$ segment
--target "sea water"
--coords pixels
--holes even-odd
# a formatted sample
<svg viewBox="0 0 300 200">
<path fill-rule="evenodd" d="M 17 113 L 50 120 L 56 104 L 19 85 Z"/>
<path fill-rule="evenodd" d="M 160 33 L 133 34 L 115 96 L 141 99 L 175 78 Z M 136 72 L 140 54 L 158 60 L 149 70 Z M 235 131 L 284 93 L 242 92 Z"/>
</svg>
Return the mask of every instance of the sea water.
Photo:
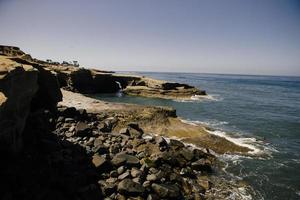
<svg viewBox="0 0 300 200">
<path fill-rule="evenodd" d="M 203 98 L 195 96 L 189 100 L 179 101 L 151 98 L 135 97 L 123 95 L 99 95 L 96 97 L 107 101 L 122 102 L 150 105 L 170 106 L 176 108 L 178 116 L 188 123 L 201 124 L 207 125 L 215 129 L 211 134 L 215 134 L 227 138 L 236 143 L 247 146 L 253 150 L 254 156 L 223 155 L 219 157 L 226 163 L 224 170 L 225 172 L 242 180 L 251 186 L 254 190 L 249 194 L 244 194 L 245 199 L 300 199 L 300 77 L 262 76 L 234 75 L 175 73 L 136 73 L 137 74 L 148 76 L 159 79 L 188 84 L 207 91 L 209 95 L 207 98 Z"/>
</svg>

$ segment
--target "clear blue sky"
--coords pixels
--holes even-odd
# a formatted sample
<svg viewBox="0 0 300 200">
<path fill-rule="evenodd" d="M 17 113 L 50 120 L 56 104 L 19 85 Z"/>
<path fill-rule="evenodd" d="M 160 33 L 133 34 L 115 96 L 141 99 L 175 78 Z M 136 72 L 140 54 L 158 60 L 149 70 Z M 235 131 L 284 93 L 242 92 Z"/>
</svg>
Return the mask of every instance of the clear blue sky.
<svg viewBox="0 0 300 200">
<path fill-rule="evenodd" d="M 112 70 L 165 71 L 252 74 L 300 75 L 300 0 L 294 0 L 167 0 L 69 0 L 0 0 L 0 44 L 15 45 L 30 53 L 35 57 L 45 59 L 49 58 L 60 61 L 65 60 L 78 60 L 83 66 Z"/>
</svg>

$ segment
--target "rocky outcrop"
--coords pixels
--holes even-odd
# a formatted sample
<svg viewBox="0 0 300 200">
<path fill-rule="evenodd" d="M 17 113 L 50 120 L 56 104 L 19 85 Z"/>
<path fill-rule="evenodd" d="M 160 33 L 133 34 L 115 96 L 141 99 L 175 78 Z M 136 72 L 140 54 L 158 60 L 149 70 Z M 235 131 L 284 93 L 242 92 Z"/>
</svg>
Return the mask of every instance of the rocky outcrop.
<svg viewBox="0 0 300 200">
<path fill-rule="evenodd" d="M 66 67 L 60 66 L 55 66 L 51 65 L 53 66 L 48 66 L 49 69 L 56 72 L 59 78 L 60 84 L 64 89 L 77 92 L 86 93 L 114 93 L 122 90 L 125 94 L 132 95 L 148 97 L 171 99 L 189 99 L 195 95 L 206 95 L 205 91 L 196 88 L 185 84 L 175 83 L 152 79 L 143 76 L 127 75 L 120 74 L 114 73 L 102 72 L 98 70 L 78 68 L 70 66 Z"/>
<path fill-rule="evenodd" d="M 0 144 L 2 151 L 12 152 L 16 153 L 22 149 L 24 136 L 23 137 L 23 132 L 27 118 L 32 111 L 42 109 L 46 109 L 55 110 L 57 102 L 61 100 L 62 96 L 55 76 L 49 71 L 45 70 L 42 66 L 36 65 L 35 66 L 16 62 L 8 57 L 0 56 L 0 94 L 1 99 L 0 112 Z"/>
<path fill-rule="evenodd" d="M 28 54 L 26 54 L 17 47 L 0 45 L 0 54 L 11 57 L 16 61 L 20 63 L 24 63 L 32 65 L 43 66 L 43 69 L 47 69 L 55 73 L 59 81 L 59 86 L 67 90 L 88 94 L 101 93 L 114 93 L 122 90 L 125 94 L 148 97 L 171 99 L 189 99 L 196 95 L 206 95 L 205 90 L 200 90 L 192 86 L 185 84 L 176 83 L 159 80 L 157 80 L 142 76 L 118 74 L 113 72 L 93 69 L 78 68 L 78 67 L 71 65 L 65 65 L 57 63 L 49 63 L 38 59 L 34 59 Z"/>
<path fill-rule="evenodd" d="M 22 132 L 24 128 L 27 117 L 29 115 L 31 102 L 38 89 L 37 78 L 38 80 L 38 71 L 31 66 L 22 65 L 12 62 L 7 61 L 5 66 L 3 63 L 0 67 L 1 72 L 0 77 L 0 92 L 1 96 L 0 115 L 0 143 L 1 151 L 16 152 L 20 150 L 22 146 Z"/>
</svg>

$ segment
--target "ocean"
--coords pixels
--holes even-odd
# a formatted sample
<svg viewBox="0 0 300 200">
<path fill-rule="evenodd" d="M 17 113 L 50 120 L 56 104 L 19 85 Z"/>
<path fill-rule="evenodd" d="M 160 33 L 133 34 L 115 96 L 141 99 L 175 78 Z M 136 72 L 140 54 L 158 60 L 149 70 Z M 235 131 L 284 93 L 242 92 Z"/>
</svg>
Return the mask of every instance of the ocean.
<svg viewBox="0 0 300 200">
<path fill-rule="evenodd" d="M 248 184 L 253 190 L 243 195 L 243 199 L 263 199 L 272 200 L 279 199 L 300 199 L 300 77 L 266 76 L 209 74 L 179 73 L 165 73 L 135 72 L 135 74 L 143 75 L 158 79 L 188 84 L 207 91 L 209 96 L 205 99 L 195 97 L 190 100 L 182 101 L 167 100 L 152 98 L 135 97 L 117 94 L 106 94 L 96 96 L 101 100 L 151 105 L 170 106 L 176 108 L 177 115 L 189 123 L 194 123 L 205 124 L 215 129 L 212 133 L 225 137 L 232 141 L 242 145 L 248 146 L 254 150 L 253 156 L 223 155 L 219 159 L 226 163 L 224 168 L 224 172 Z"/>
</svg>

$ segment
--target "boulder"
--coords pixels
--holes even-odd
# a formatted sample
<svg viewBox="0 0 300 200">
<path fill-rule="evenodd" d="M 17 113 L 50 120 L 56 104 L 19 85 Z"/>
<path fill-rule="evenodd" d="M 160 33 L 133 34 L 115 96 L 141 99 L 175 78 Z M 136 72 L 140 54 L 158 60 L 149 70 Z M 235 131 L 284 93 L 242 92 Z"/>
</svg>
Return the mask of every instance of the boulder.
<svg viewBox="0 0 300 200">
<path fill-rule="evenodd" d="M 102 171 L 106 170 L 108 166 L 108 164 L 105 158 L 100 156 L 96 154 L 92 157 L 92 161 L 93 165 L 98 169 L 96 170 Z"/>
<path fill-rule="evenodd" d="M 134 196 L 141 195 L 143 194 L 145 190 L 143 186 L 140 184 L 135 182 L 130 179 L 124 179 L 118 184 L 118 188 L 117 189 L 119 193 L 126 195 L 130 195 Z"/>
</svg>

